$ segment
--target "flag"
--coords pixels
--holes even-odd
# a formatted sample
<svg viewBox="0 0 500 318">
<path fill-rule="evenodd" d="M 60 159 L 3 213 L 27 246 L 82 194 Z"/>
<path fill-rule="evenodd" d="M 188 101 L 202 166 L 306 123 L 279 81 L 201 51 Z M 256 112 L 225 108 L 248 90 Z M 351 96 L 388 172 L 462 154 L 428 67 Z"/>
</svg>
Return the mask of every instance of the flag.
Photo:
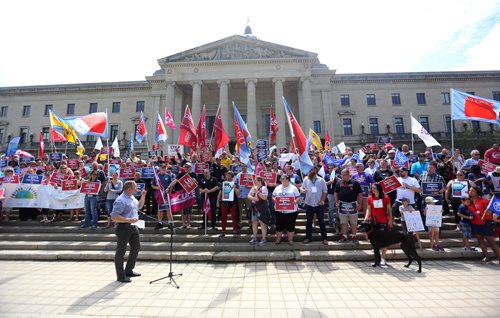
<svg viewBox="0 0 500 318">
<path fill-rule="evenodd" d="M 451 88 L 452 99 L 451 112 L 451 120 L 473 120 L 487 122 L 500 125 L 500 101 L 491 100 L 462 92 Z"/>
<path fill-rule="evenodd" d="M 207 144 L 207 139 L 206 118 L 206 112 L 205 105 L 203 105 L 201 115 L 199 119 L 196 131 L 197 139 L 197 144 L 200 150 L 204 150 L 208 145 Z"/>
<path fill-rule="evenodd" d="M 215 149 L 216 151 L 225 147 L 225 145 L 229 142 L 229 138 L 226 133 L 223 126 L 223 121 L 222 123 L 220 104 L 219 106 L 216 115 L 215 121 L 214 124 L 214 129 Z"/>
<path fill-rule="evenodd" d="M 99 136 L 97 142 L 96 140 L 96 145 L 95 143 L 94 149 L 99 151 L 100 152 L 103 147 L 103 145 L 100 137 Z"/>
<path fill-rule="evenodd" d="M 100 136 L 104 138 L 108 138 L 108 119 L 107 112 L 96 112 L 88 115 L 72 117 L 68 117 L 64 119 L 68 124 L 71 128 L 81 135 L 93 135 Z"/>
<path fill-rule="evenodd" d="M 292 153 L 295 153 L 295 147 L 293 141 L 293 139 L 290 139 L 289 144 L 290 151 L 288 152 Z"/>
<path fill-rule="evenodd" d="M 432 136 L 432 135 L 428 133 L 426 129 L 412 116 L 411 117 L 411 125 L 412 133 L 417 135 L 424 143 L 427 147 L 437 146 L 441 146 Z"/>
<path fill-rule="evenodd" d="M 39 159 L 42 159 L 44 155 L 44 146 L 45 148 L 44 139 L 43 132 L 40 132 L 40 136 L 39 151 Z"/>
<path fill-rule="evenodd" d="M 366 154 L 362 149 L 361 147 L 358 151 L 359 156 L 360 160 L 364 160 L 363 159 L 366 155 Z"/>
<path fill-rule="evenodd" d="M 20 137 L 18 136 L 12 138 L 9 143 L 6 152 L 6 156 L 14 155 L 16 152 L 18 148 L 20 140 Z"/>
<path fill-rule="evenodd" d="M 320 136 L 313 130 L 310 127 L 309 134 L 309 138 L 311 139 L 311 143 L 314 145 L 317 150 L 321 150 L 323 149 Z"/>
<path fill-rule="evenodd" d="M 139 121 L 135 134 L 135 138 L 137 142 L 137 143 L 141 144 L 145 136 L 147 135 L 146 122 L 142 110 L 141 113 Z"/>
<path fill-rule="evenodd" d="M 174 122 L 172 117 L 168 111 L 167 107 L 166 109 L 165 107 L 165 124 L 173 130 L 177 129 L 176 128 L 176 126 Z"/>
<path fill-rule="evenodd" d="M 323 160 L 327 165 L 334 164 L 335 164 L 335 159 L 328 153 L 324 153 L 322 161 Z"/>
<path fill-rule="evenodd" d="M 71 143 L 76 144 L 76 141 L 77 137 L 76 133 L 70 125 L 64 119 L 60 117 L 50 110 L 49 112 L 50 116 L 50 118 L 51 128 L 54 129 L 64 136 L 67 142 Z"/>
<path fill-rule="evenodd" d="M 209 197 L 206 193 L 205 196 L 203 204 L 203 211 L 207 216 L 207 218 L 210 218 L 211 216 L 211 207 Z"/>
<path fill-rule="evenodd" d="M 331 142 L 330 137 L 328 133 L 329 132 L 326 132 L 325 139 L 325 143 L 324 147 L 325 151 L 331 151 Z"/>
<path fill-rule="evenodd" d="M 76 144 L 75 142 L 76 148 L 76 152 L 79 156 L 81 159 L 85 151 L 85 149 L 79 138 L 76 138 Z"/>
<path fill-rule="evenodd" d="M 345 154 L 346 148 L 346 146 L 344 142 L 339 143 L 337 146 L 336 146 L 339 151 L 341 154 Z"/>
<path fill-rule="evenodd" d="M 111 147 L 113 150 L 113 156 L 119 158 L 120 156 L 120 152 L 119 147 L 118 140 L 117 136 L 116 136 L 113 142 Z"/>
<path fill-rule="evenodd" d="M 488 209 L 499 216 L 500 216 L 500 197 L 494 195 L 489 204 L 487 208 Z"/>
<path fill-rule="evenodd" d="M 157 113 L 157 117 L 155 135 L 155 141 L 157 142 L 162 141 L 166 142 L 168 137 L 168 133 L 167 132 L 164 124 L 159 113 Z"/>
<path fill-rule="evenodd" d="M 279 129 L 276 119 L 276 115 L 274 111 L 272 110 L 271 109 L 270 116 L 270 143 L 272 144 L 276 142 L 276 136 Z"/>
<path fill-rule="evenodd" d="M 405 163 L 409 161 L 409 159 L 408 157 L 404 155 L 405 154 L 398 149 L 397 148 L 394 159 L 397 163 L 399 166 L 403 166 Z"/>
<path fill-rule="evenodd" d="M 184 116 L 180 125 L 180 132 L 178 144 L 184 145 L 196 151 L 197 145 L 197 140 L 196 131 L 190 110 L 188 105 L 186 105 Z"/>
<path fill-rule="evenodd" d="M 292 112 L 290 107 L 284 97 L 282 97 L 284 106 L 287 114 L 289 126 L 290 130 L 292 134 L 292 138 L 294 138 L 298 153 L 299 157 L 300 168 L 303 174 L 307 174 L 313 167 L 312 162 L 308 154 L 307 140 L 300 126 Z"/>
<path fill-rule="evenodd" d="M 56 142 L 67 142 L 67 140 L 62 133 L 58 131 L 55 129 L 51 128 L 50 131 L 50 139 L 53 143 Z"/>
<path fill-rule="evenodd" d="M 251 137 L 250 133 L 247 128 L 245 123 L 242 118 L 237 108 L 237 105 L 233 102 L 234 119 L 235 131 L 236 144 L 238 147 L 239 158 L 241 162 L 243 162 L 249 166 L 250 166 L 250 157 L 252 152 L 250 148 L 249 144 Z"/>
<path fill-rule="evenodd" d="M 15 153 L 15 154 L 21 156 L 19 157 L 34 158 L 34 156 L 27 152 L 23 150 L 18 149 Z"/>
</svg>

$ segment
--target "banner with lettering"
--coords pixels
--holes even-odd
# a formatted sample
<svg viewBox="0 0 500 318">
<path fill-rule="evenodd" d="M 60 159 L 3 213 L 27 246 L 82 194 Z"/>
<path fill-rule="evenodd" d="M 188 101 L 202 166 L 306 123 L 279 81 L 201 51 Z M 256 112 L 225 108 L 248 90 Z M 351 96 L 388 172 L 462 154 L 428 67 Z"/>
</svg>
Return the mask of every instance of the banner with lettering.
<svg viewBox="0 0 500 318">
<path fill-rule="evenodd" d="M 291 196 L 277 196 L 275 202 L 275 209 L 276 211 L 285 212 L 292 212 L 296 211 L 295 206 L 295 197 Z"/>
<path fill-rule="evenodd" d="M 194 191 L 190 192 L 186 192 L 185 190 L 181 190 L 171 194 L 169 194 L 171 211 L 173 213 L 178 212 L 182 210 L 193 206 L 196 202 L 196 198 L 195 193 Z"/>
<path fill-rule="evenodd" d="M 379 183 L 382 187 L 384 194 L 387 194 L 393 191 L 402 186 L 397 177 L 393 175 L 391 176 L 386 178 L 379 182 Z"/>
<path fill-rule="evenodd" d="M 195 179 L 190 177 L 189 174 L 185 174 L 184 176 L 179 179 L 178 180 L 179 184 L 181 184 L 181 185 L 185 191 L 189 193 L 195 190 L 198 185 L 196 180 Z"/>
<path fill-rule="evenodd" d="M 80 193 L 92 195 L 94 195 L 98 194 L 100 189 L 101 183 L 99 182 L 89 182 L 83 181 L 80 189 Z"/>
<path fill-rule="evenodd" d="M 3 203 L 4 207 L 19 208 L 43 208 L 59 210 L 64 209 L 69 209 L 84 208 L 84 194 L 80 194 L 77 190 L 73 191 L 64 191 L 60 188 L 56 189 L 50 185 L 24 184 L 4 184 L 5 198 Z"/>
</svg>

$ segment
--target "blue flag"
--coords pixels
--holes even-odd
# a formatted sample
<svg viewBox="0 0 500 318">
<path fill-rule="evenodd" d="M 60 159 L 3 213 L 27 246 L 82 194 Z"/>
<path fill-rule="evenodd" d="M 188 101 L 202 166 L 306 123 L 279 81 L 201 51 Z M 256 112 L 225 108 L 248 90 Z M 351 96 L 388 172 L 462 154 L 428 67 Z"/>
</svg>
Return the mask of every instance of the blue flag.
<svg viewBox="0 0 500 318">
<path fill-rule="evenodd" d="M 12 138 L 8 145 L 6 153 L 6 156 L 14 155 L 16 152 L 18 148 L 20 140 L 20 137 L 18 136 L 13 138 Z"/>
<path fill-rule="evenodd" d="M 499 216 L 500 216 L 500 197 L 494 195 L 490 202 L 487 208 L 487 209 L 491 210 L 491 211 Z"/>
<path fill-rule="evenodd" d="M 335 159 L 328 153 L 324 153 L 323 157 L 323 161 L 328 165 L 333 164 L 335 164 Z"/>
<path fill-rule="evenodd" d="M 398 149 L 396 152 L 394 160 L 399 164 L 397 165 L 403 166 L 408 160 L 409 162 L 409 158 L 406 156 Z"/>
</svg>

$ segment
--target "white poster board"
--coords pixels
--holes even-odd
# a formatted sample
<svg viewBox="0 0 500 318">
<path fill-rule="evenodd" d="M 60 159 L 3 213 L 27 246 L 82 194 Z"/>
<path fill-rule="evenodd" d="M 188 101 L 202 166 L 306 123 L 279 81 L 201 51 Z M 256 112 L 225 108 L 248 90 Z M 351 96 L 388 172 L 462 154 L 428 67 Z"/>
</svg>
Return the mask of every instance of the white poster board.
<svg viewBox="0 0 500 318">
<path fill-rule="evenodd" d="M 442 223 L 442 206 L 440 205 L 427 205 L 426 208 L 426 226 L 431 227 L 441 227 Z"/>
<path fill-rule="evenodd" d="M 412 212 L 408 211 L 404 211 L 403 214 L 404 214 L 404 218 L 408 232 L 418 232 L 423 231 L 425 230 L 421 216 L 419 211 L 414 211 Z"/>
</svg>

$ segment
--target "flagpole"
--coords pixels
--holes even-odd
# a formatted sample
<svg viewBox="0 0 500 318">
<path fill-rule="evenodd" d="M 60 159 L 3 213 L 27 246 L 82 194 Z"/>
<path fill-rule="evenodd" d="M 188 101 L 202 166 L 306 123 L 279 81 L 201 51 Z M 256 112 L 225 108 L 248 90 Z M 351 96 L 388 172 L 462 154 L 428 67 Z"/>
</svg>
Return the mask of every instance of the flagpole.
<svg viewBox="0 0 500 318">
<path fill-rule="evenodd" d="M 410 125 L 411 132 L 411 136 L 412 150 L 413 155 L 414 153 L 414 139 L 412 125 Z M 412 123 L 412 121 L 413 115 L 412 117 L 412 112 L 410 112 L 410 123 Z"/>
<path fill-rule="evenodd" d="M 453 94 L 453 90 L 454 89 L 450 88 L 450 120 L 451 140 L 452 154 L 453 158 L 455 156 L 454 137 L 454 132 L 453 115 L 453 99 L 454 101 Z"/>
</svg>

